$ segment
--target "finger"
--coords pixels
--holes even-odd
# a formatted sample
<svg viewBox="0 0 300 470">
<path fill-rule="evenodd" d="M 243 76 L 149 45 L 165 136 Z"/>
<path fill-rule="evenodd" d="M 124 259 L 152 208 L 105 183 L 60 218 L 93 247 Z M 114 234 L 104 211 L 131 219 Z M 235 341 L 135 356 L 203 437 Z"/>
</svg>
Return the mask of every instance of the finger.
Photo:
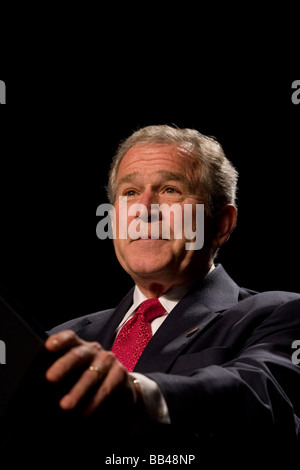
<svg viewBox="0 0 300 470">
<path fill-rule="evenodd" d="M 48 350 L 53 351 L 58 351 L 65 348 L 68 348 L 76 346 L 82 343 L 83 341 L 78 337 L 74 331 L 70 330 L 64 330 L 60 332 L 50 336 L 45 342 L 45 346 Z"/>
<path fill-rule="evenodd" d="M 112 366 L 114 361 L 116 361 L 115 356 L 110 352 L 103 350 L 93 359 L 92 364 L 86 369 L 72 388 L 69 393 L 62 398 L 60 402 L 60 406 L 64 409 L 71 409 L 75 407 L 80 401 L 89 391 L 89 390 L 104 378 L 108 374 L 110 369 Z"/>
<path fill-rule="evenodd" d="M 111 395 L 113 391 L 122 386 L 124 387 L 124 392 L 126 388 L 131 390 L 128 379 L 128 373 L 126 369 L 115 359 L 108 373 L 103 380 L 100 386 L 97 390 L 83 414 L 87 417 L 91 414 Z"/>
<path fill-rule="evenodd" d="M 67 375 L 71 370 L 77 367 L 81 366 L 86 363 L 90 363 L 98 352 L 101 347 L 98 343 L 85 343 L 78 346 L 72 348 L 61 357 L 54 362 L 51 366 L 46 372 L 46 377 L 49 381 L 54 382 L 60 381 L 63 377 Z"/>
</svg>

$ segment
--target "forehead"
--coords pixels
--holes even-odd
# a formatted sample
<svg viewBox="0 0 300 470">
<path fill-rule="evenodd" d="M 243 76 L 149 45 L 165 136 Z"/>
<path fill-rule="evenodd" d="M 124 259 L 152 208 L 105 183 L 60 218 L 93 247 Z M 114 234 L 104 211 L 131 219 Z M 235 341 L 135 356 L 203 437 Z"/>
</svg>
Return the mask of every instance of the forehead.
<svg viewBox="0 0 300 470">
<path fill-rule="evenodd" d="M 118 179 L 128 173 L 141 171 L 141 172 L 146 173 L 164 170 L 187 174 L 190 170 L 194 170 L 197 160 L 192 148 L 187 145 L 165 144 L 146 144 L 142 145 L 136 145 L 130 148 L 121 161 L 118 172 Z"/>
</svg>

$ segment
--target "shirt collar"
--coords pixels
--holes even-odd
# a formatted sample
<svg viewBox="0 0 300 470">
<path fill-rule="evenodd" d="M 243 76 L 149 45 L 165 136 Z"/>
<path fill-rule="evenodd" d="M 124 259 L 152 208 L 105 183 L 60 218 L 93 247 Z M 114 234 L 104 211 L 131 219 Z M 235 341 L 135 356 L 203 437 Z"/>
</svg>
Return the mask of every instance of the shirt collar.
<svg viewBox="0 0 300 470">
<path fill-rule="evenodd" d="M 160 302 L 165 309 L 168 314 L 176 305 L 186 293 L 190 289 L 190 284 L 186 284 L 175 288 L 171 289 L 163 295 L 158 298 Z M 138 286 L 135 286 L 133 297 L 133 303 L 131 312 L 133 311 L 144 301 L 148 299 L 141 291 Z"/>
</svg>

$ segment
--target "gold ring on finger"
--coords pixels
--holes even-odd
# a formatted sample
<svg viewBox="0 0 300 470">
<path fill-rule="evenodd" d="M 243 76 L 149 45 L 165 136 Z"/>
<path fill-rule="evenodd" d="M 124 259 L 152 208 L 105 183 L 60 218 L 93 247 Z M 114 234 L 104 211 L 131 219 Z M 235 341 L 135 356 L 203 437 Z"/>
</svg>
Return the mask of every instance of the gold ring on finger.
<svg viewBox="0 0 300 470">
<path fill-rule="evenodd" d="M 98 376 L 98 378 L 101 378 L 102 376 L 102 369 L 98 366 L 94 365 L 90 365 L 88 369 L 89 370 L 93 371 L 94 373 L 95 371 Z"/>
</svg>

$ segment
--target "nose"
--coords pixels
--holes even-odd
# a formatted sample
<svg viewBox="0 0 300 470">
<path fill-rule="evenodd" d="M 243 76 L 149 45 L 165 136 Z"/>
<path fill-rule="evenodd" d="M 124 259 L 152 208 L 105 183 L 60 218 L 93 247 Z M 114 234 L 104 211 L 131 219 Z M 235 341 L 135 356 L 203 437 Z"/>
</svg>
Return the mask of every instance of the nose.
<svg viewBox="0 0 300 470">
<path fill-rule="evenodd" d="M 152 219 L 152 223 L 157 217 L 158 220 L 159 216 L 158 205 L 158 201 L 157 197 L 154 192 L 150 189 L 144 191 L 139 202 L 141 204 L 139 217 L 145 221 L 150 222 Z"/>
</svg>

